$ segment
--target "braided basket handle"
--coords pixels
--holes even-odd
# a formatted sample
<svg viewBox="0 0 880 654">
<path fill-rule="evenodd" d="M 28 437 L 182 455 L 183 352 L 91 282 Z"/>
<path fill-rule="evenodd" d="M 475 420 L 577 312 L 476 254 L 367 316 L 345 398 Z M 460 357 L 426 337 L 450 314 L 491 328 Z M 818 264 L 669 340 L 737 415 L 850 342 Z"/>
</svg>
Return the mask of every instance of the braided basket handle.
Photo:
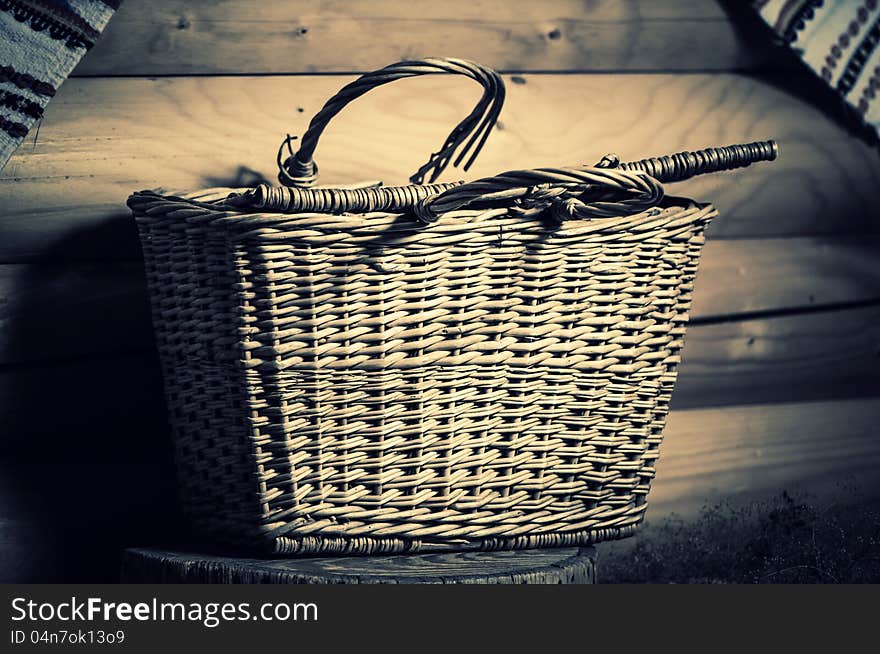
<svg viewBox="0 0 880 654">
<path fill-rule="evenodd" d="M 424 224 L 434 223 L 440 215 L 476 204 L 508 205 L 517 214 L 534 215 L 549 209 L 557 220 L 584 220 L 617 216 L 641 211 L 659 204 L 665 194 L 661 184 L 682 181 L 698 175 L 742 168 L 761 161 L 774 161 L 778 155 L 778 146 L 774 140 L 694 150 L 623 163 L 614 155 L 607 155 L 594 166 L 575 168 L 546 168 L 512 171 L 466 183 L 462 182 L 422 185 L 311 189 L 297 186 L 272 187 L 265 184 L 241 193 L 233 193 L 225 201 L 226 205 L 237 210 L 270 211 L 283 213 L 412 212 Z"/>
<path fill-rule="evenodd" d="M 427 58 L 422 60 L 402 61 L 364 75 L 344 87 L 325 103 L 324 107 L 314 116 L 302 138 L 299 150 L 294 152 L 291 144 L 296 138 L 287 134 L 278 151 L 279 180 L 283 186 L 305 188 L 312 186 L 317 178 L 318 168 L 313 159 L 314 152 L 320 137 L 327 125 L 347 104 L 375 87 L 404 78 L 423 75 L 447 73 L 464 75 L 480 83 L 484 89 L 483 95 L 470 114 L 455 127 L 437 153 L 433 153 L 428 160 L 409 180 L 415 184 L 422 184 L 426 175 L 430 173 L 429 181 L 433 183 L 450 163 L 457 167 L 470 154 L 462 169 L 467 170 L 475 160 L 497 120 L 505 98 L 505 88 L 502 78 L 495 71 L 470 61 L 450 58 Z"/>
<path fill-rule="evenodd" d="M 694 151 L 688 151 L 631 162 L 620 162 L 616 155 L 606 155 L 596 166 L 576 168 L 547 168 L 513 171 L 463 184 L 420 200 L 414 209 L 417 218 L 426 224 L 434 223 L 441 214 L 460 209 L 476 202 L 506 201 L 513 202 L 520 213 L 538 212 L 550 208 L 557 221 L 611 217 L 639 212 L 659 204 L 665 194 L 661 184 L 682 181 L 698 175 L 742 168 L 760 161 L 774 161 L 778 155 L 778 144 L 771 140 Z"/>
</svg>

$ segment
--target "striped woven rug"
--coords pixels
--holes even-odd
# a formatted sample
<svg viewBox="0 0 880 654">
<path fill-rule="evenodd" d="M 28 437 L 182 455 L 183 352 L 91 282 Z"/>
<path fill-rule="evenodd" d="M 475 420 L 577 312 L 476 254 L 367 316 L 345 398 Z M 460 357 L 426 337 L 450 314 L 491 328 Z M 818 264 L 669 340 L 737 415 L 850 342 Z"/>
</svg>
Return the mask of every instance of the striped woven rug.
<svg viewBox="0 0 880 654">
<path fill-rule="evenodd" d="M 833 87 L 876 133 L 880 135 L 880 101 L 875 100 L 880 87 L 880 0 L 754 0 L 753 4 L 773 30 L 796 51 L 807 65 L 829 85 Z"/>
<path fill-rule="evenodd" d="M 46 105 L 82 57 L 94 43 L 122 0 L 0 0 L 0 170 L 4 166 L 12 153 L 34 125 L 41 119 Z"/>
</svg>

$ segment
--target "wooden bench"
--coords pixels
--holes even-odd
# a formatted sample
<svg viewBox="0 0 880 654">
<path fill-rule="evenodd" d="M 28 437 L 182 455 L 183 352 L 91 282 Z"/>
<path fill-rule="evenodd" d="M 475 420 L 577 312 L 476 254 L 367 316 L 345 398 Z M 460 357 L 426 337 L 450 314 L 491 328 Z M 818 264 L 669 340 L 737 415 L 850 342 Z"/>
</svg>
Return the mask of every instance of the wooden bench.
<svg viewBox="0 0 880 654">
<path fill-rule="evenodd" d="M 592 547 L 500 552 L 473 552 L 364 557 L 261 559 L 237 558 L 149 549 L 127 549 L 124 555 L 122 577 L 123 583 L 227 583 L 324 584 L 591 584 L 596 582 L 596 549 Z"/>
</svg>

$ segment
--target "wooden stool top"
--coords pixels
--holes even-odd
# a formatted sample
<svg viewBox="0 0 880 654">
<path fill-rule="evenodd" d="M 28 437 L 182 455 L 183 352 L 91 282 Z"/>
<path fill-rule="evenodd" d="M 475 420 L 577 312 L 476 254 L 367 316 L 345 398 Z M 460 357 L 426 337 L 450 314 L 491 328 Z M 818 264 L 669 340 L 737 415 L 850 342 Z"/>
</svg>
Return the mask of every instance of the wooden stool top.
<svg viewBox="0 0 880 654">
<path fill-rule="evenodd" d="M 594 547 L 495 552 L 477 552 L 357 557 L 248 559 L 149 549 L 128 549 L 124 555 L 122 581 L 128 583 L 210 583 L 359 584 L 382 583 L 412 584 L 587 584 L 595 582 L 596 552 Z"/>
</svg>

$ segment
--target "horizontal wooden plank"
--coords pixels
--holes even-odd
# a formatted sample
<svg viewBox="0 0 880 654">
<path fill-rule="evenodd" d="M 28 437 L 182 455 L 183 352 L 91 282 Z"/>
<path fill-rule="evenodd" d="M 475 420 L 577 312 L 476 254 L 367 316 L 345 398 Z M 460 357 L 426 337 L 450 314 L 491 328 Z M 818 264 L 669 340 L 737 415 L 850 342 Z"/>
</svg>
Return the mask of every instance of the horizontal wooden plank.
<svg viewBox="0 0 880 654">
<path fill-rule="evenodd" d="M 90 262 L 19 264 L 0 265 L 0 364 L 86 356 L 150 348 L 152 344 L 148 299 L 141 262 Z M 741 314 L 785 311 L 851 303 L 880 302 L 880 236 L 857 240 L 842 238 L 752 239 L 708 241 L 703 255 L 691 315 L 697 321 L 733 318 Z"/>
<path fill-rule="evenodd" d="M 880 300 L 880 236 L 867 236 L 860 237 L 709 240 L 703 250 L 693 300 L 691 317 L 697 321 L 760 312 L 776 312 L 837 304 Z"/>
<path fill-rule="evenodd" d="M 514 168 L 592 163 L 609 151 L 628 159 L 769 137 L 780 140 L 782 154 L 776 162 L 669 186 L 669 192 L 715 202 L 722 214 L 709 231 L 715 237 L 877 232 L 876 209 L 880 200 L 880 161 L 869 147 L 848 135 L 817 110 L 764 82 L 737 75 L 531 75 L 508 79 L 509 95 L 500 123 L 478 161 L 464 177 L 474 179 Z M 0 174 L 0 194 L 4 199 L 0 220 L 0 263 L 38 259 L 137 257 L 136 237 L 123 201 L 131 191 L 158 186 L 175 190 L 248 183 L 256 174 L 274 180 L 275 152 L 284 133 L 302 134 L 311 115 L 351 76 L 124 79 L 69 79 L 48 109 L 40 129 L 25 142 Z M 349 106 L 328 129 L 316 152 L 325 184 L 380 178 L 398 184 L 427 159 L 477 98 L 480 89 L 468 80 L 437 76 L 390 84 Z M 452 180 L 463 175 L 454 169 L 443 177 Z"/>
<path fill-rule="evenodd" d="M 734 503 L 745 498 L 779 493 L 783 490 L 841 495 L 845 486 L 857 486 L 865 496 L 880 497 L 880 477 L 876 472 L 880 463 L 880 439 L 877 426 L 880 422 L 880 398 L 733 407 L 671 412 L 667 426 L 656 478 L 649 500 L 648 520 L 655 520 L 671 513 L 687 516 L 696 514 L 704 504 L 725 500 Z"/>
<path fill-rule="evenodd" d="M 258 0 L 164 0 L 123 4 L 95 48 L 81 61 L 75 75 L 137 75 L 330 72 L 365 72 L 402 59 L 446 55 L 471 59 L 500 70 L 518 71 L 619 70 L 724 70 L 758 66 L 768 61 L 769 37 L 746 41 L 742 21 L 733 22 L 719 0 L 653 0 L 554 0 L 538 2 L 494 0 L 464 1 L 388 0 L 265 2 Z"/>
<path fill-rule="evenodd" d="M 760 403 L 802 401 L 880 395 L 880 306 L 705 325 L 690 325 L 685 341 L 678 380 L 672 401 L 674 407 L 680 409 L 698 407 Z"/>
</svg>

